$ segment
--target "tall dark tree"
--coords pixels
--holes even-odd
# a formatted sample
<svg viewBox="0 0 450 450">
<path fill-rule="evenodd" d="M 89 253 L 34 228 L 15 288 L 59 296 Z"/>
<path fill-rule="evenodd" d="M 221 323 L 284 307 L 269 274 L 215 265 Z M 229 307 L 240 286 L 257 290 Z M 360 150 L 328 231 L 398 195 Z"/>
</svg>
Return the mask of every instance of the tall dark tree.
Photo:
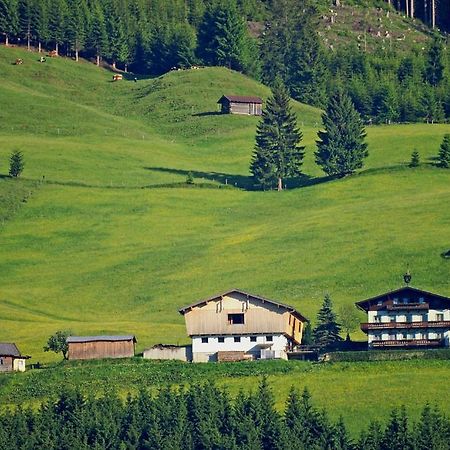
<svg viewBox="0 0 450 450">
<path fill-rule="evenodd" d="M 5 36 L 5 45 L 8 46 L 9 44 L 10 37 L 18 34 L 19 30 L 19 17 L 18 4 L 17 0 L 0 0 L 0 33 Z"/>
<path fill-rule="evenodd" d="M 41 0 L 32 2 L 32 32 L 33 38 L 37 41 L 39 54 L 42 50 L 42 44 L 48 41 L 50 37 L 49 24 L 49 11 L 48 0 Z"/>
<path fill-rule="evenodd" d="M 53 0 L 49 6 L 48 13 L 48 21 L 49 33 L 50 41 L 53 42 L 56 54 L 60 54 L 59 53 L 60 46 L 66 42 L 67 21 L 68 15 L 68 6 L 65 0 Z"/>
<path fill-rule="evenodd" d="M 428 50 L 427 57 L 427 63 L 425 69 L 424 77 L 427 82 L 432 86 L 438 86 L 444 78 L 445 63 L 444 65 L 444 48 L 441 36 L 436 35 L 430 45 Z"/>
<path fill-rule="evenodd" d="M 364 158 L 368 156 L 367 144 L 364 142 L 366 137 L 365 129 L 360 116 L 354 107 L 348 95 L 339 89 L 330 97 L 325 113 L 322 115 L 324 130 L 318 132 L 317 150 L 315 154 L 316 158 L 316 162 L 324 171 L 328 175 L 341 177 L 352 173 L 363 166 Z"/>
<path fill-rule="evenodd" d="M 325 348 L 334 343 L 341 341 L 343 340 L 340 336 L 341 327 L 337 320 L 336 314 L 333 310 L 332 300 L 328 294 L 324 298 L 323 304 L 318 313 L 317 318 L 317 325 L 313 331 L 314 342 L 321 347 Z"/>
<path fill-rule="evenodd" d="M 272 95 L 268 100 L 257 128 L 255 148 L 252 159 L 250 169 L 256 183 L 265 188 L 272 186 L 275 180 L 279 191 L 283 190 L 283 180 L 286 178 L 300 176 L 304 155 L 304 147 L 299 145 L 303 137 L 301 131 L 297 128 L 296 117 L 290 105 L 290 99 L 282 82 L 278 81 L 274 87 Z"/>
<path fill-rule="evenodd" d="M 33 0 L 19 0 L 18 3 L 19 20 L 20 36 L 26 39 L 27 45 L 27 49 L 30 50 L 31 48 L 32 31 L 33 17 L 32 10 L 33 12 Z"/>
<path fill-rule="evenodd" d="M 446 134 L 441 144 L 438 156 L 438 166 L 444 168 L 450 168 L 450 134 Z"/>
<path fill-rule="evenodd" d="M 91 15 L 87 39 L 89 48 L 93 50 L 96 60 L 96 65 L 99 66 L 100 64 L 100 58 L 108 53 L 108 37 L 107 32 L 106 23 L 103 11 L 99 3 L 95 2 L 93 5 Z"/>
<path fill-rule="evenodd" d="M 85 46 L 87 30 L 88 20 L 87 21 L 88 12 L 85 7 L 85 0 L 69 0 L 69 9 L 67 21 L 67 38 L 70 48 L 75 53 L 75 60 L 79 61 L 79 53 Z"/>
</svg>

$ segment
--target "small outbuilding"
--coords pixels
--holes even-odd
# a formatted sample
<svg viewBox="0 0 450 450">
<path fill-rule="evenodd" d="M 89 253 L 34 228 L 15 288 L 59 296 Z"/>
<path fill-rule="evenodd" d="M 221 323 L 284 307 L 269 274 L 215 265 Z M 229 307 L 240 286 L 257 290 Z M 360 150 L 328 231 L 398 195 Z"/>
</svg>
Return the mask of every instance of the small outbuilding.
<svg viewBox="0 0 450 450">
<path fill-rule="evenodd" d="M 68 350 L 68 360 L 75 360 L 98 359 L 109 358 L 122 358 L 133 357 L 135 353 L 136 336 L 132 335 L 120 335 L 118 336 L 70 336 L 67 338 Z"/>
<path fill-rule="evenodd" d="M 224 95 L 216 102 L 221 105 L 221 112 L 224 114 L 233 114 L 252 115 L 256 115 L 258 116 L 262 114 L 262 100 L 260 97 L 248 96 Z"/>
<path fill-rule="evenodd" d="M 17 371 L 24 372 L 26 368 L 25 365 L 26 360 L 30 358 L 30 356 L 21 355 L 19 350 L 15 343 L 0 343 L 0 372 L 10 372 Z"/>
</svg>

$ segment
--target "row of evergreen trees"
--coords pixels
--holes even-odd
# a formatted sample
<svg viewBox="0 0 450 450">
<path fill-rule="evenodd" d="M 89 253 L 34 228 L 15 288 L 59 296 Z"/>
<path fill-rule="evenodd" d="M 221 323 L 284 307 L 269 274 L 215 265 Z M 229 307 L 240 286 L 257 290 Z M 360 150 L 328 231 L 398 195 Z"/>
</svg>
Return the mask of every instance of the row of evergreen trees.
<svg viewBox="0 0 450 450">
<path fill-rule="evenodd" d="M 444 450 L 449 448 L 450 436 L 450 422 L 441 412 L 426 405 L 419 420 L 414 423 L 409 421 L 404 408 L 393 411 L 384 426 L 375 421 L 354 440 L 350 436 L 342 419 L 335 423 L 329 419 L 325 411 L 317 409 L 313 404 L 306 388 L 302 394 L 291 388 L 283 414 L 276 410 L 273 394 L 264 378 L 256 392 L 247 394 L 240 392 L 235 400 L 231 400 L 228 391 L 219 389 L 210 383 L 177 390 L 167 388 L 152 396 L 143 390 L 135 397 L 129 397 L 125 403 L 112 393 L 99 398 L 84 397 L 78 392 L 64 391 L 55 402 L 44 403 L 39 409 L 17 409 L 0 413 L 0 447 L 4 450 L 33 449 L 72 449 L 76 450 L 91 449 L 174 449 L 223 449 L 274 450 L 278 449 L 339 450 Z"/>
<path fill-rule="evenodd" d="M 196 64 L 225 66 L 248 74 L 272 87 L 277 78 L 281 78 L 292 97 L 308 104 L 323 107 L 337 84 L 347 91 L 364 120 L 381 123 L 422 121 L 437 122 L 450 117 L 450 55 L 439 36 L 424 50 L 418 49 L 404 56 L 383 49 L 371 54 L 350 45 L 334 51 L 325 49 L 318 34 L 319 27 L 317 5 L 314 0 L 35 0 L 0 0 L 0 34 L 5 35 L 5 41 L 45 47 L 77 58 L 80 54 L 88 58 L 107 59 L 112 65 L 138 72 L 160 75 L 174 67 L 186 68 Z M 259 38 L 251 37 L 248 28 L 248 20 L 259 21 L 264 27 Z"/>
</svg>

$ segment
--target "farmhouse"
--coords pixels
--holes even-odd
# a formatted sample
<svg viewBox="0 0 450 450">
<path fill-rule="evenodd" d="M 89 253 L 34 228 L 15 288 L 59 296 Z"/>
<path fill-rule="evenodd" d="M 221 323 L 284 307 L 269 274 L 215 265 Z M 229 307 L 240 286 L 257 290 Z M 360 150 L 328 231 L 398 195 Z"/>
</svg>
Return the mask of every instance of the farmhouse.
<svg viewBox="0 0 450 450">
<path fill-rule="evenodd" d="M 368 313 L 368 322 L 361 324 L 361 328 L 368 336 L 369 349 L 404 348 L 419 348 L 450 346 L 450 298 L 428 292 L 408 286 L 365 300 L 356 303 L 357 307 Z"/>
<path fill-rule="evenodd" d="M 123 335 L 121 336 L 69 336 L 66 341 L 68 345 L 68 359 L 73 360 L 82 359 L 80 360 L 91 359 L 116 358 L 134 357 L 135 349 L 136 339 L 134 335 Z"/>
<path fill-rule="evenodd" d="M 225 360 L 287 358 L 287 351 L 301 342 L 304 325 L 308 320 L 292 307 L 263 297 L 236 289 L 216 295 L 180 309 L 179 312 L 184 315 L 188 334 L 192 339 L 192 362 L 225 361 Z"/>
<path fill-rule="evenodd" d="M 0 343 L 0 372 L 9 372 L 16 371 L 25 372 L 25 364 L 26 360 L 30 358 L 30 356 L 21 355 L 21 354 L 15 343 Z"/>
<path fill-rule="evenodd" d="M 258 97 L 248 96 L 223 95 L 217 103 L 221 105 L 221 112 L 225 114 L 232 114 L 255 115 L 262 115 L 262 99 Z"/>
</svg>

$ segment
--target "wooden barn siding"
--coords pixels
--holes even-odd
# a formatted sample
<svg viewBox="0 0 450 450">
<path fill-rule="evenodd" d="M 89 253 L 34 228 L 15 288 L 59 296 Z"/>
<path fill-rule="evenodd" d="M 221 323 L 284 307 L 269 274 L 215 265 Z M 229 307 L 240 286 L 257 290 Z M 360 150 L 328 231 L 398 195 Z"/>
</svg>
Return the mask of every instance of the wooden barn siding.
<svg viewBox="0 0 450 450">
<path fill-rule="evenodd" d="M 98 342 L 74 343 L 69 343 L 69 359 L 90 359 L 113 358 L 134 357 L 134 343 L 131 341 L 96 341 Z"/>
<path fill-rule="evenodd" d="M 0 365 L 0 372 L 8 372 L 13 371 L 13 358 L 9 356 L 0 356 L 1 359 L 3 360 L 3 364 Z"/>
<path fill-rule="evenodd" d="M 232 114 L 260 115 L 261 113 L 261 106 L 260 104 L 250 103 L 241 103 L 231 102 L 230 105 L 229 109 Z"/>
<path fill-rule="evenodd" d="M 215 335 L 222 334 L 226 335 L 239 334 L 253 334 L 284 333 L 294 338 L 297 342 L 301 341 L 302 328 L 299 320 L 286 310 L 273 304 L 253 299 L 248 299 L 240 294 L 231 294 L 233 295 L 223 297 L 222 301 L 218 300 L 211 301 L 202 306 L 196 307 L 185 314 L 186 324 L 188 335 Z M 245 324 L 228 324 L 228 314 L 237 313 L 242 312 L 245 314 Z M 293 326 L 293 320 L 296 319 L 296 328 L 294 333 Z M 289 324 L 289 317 L 291 317 L 291 324 Z"/>
</svg>

